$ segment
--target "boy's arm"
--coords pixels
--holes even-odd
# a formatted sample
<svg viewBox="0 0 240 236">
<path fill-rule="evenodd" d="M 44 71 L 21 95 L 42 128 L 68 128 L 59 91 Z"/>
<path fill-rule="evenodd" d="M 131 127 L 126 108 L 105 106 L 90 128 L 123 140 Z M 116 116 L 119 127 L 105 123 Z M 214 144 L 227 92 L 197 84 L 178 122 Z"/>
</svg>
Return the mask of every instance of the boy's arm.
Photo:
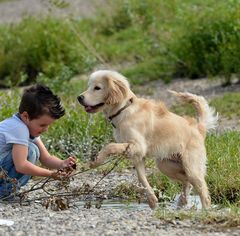
<svg viewBox="0 0 240 236">
<path fill-rule="evenodd" d="M 62 160 L 55 156 L 49 154 L 49 153 L 45 146 L 41 140 L 42 139 L 38 139 L 35 143 L 38 147 L 40 152 L 40 160 L 42 164 L 49 168 L 56 169 L 60 169 L 65 167 L 74 165 L 76 162 L 75 158 L 73 157 L 69 157 L 68 159 L 64 160 Z"/>
<path fill-rule="evenodd" d="M 54 172 L 37 166 L 33 164 L 27 160 L 28 152 L 28 147 L 23 145 L 17 144 L 13 144 L 12 155 L 14 164 L 17 172 L 28 175 L 37 176 L 50 177 L 53 173 Z"/>
</svg>

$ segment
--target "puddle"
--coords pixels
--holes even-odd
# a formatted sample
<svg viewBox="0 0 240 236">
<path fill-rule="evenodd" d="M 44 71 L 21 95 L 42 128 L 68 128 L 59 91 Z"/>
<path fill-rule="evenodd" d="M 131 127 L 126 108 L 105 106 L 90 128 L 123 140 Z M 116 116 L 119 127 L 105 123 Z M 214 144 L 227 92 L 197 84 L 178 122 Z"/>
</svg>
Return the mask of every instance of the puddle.
<svg viewBox="0 0 240 236">
<path fill-rule="evenodd" d="M 131 202 L 120 200 L 104 200 L 101 204 L 101 209 L 131 209 L 136 210 L 145 209 L 149 209 L 149 207 L 147 203 L 143 203 Z M 82 208 L 86 207 L 86 202 L 84 201 L 80 201 L 74 204 L 77 205 L 75 206 Z M 91 204 L 92 204 L 91 207 L 94 208 L 98 208 L 99 204 L 100 203 L 96 201 L 92 201 Z"/>
<path fill-rule="evenodd" d="M 93 208 L 112 209 L 131 209 L 135 210 L 150 209 L 147 203 L 142 203 L 132 202 L 116 199 L 115 200 L 111 199 L 109 200 L 103 200 L 103 201 L 100 208 L 99 205 L 100 205 L 98 201 L 92 201 L 91 203 L 91 207 Z M 191 195 L 193 196 L 189 196 L 187 205 L 181 208 L 182 209 L 197 209 L 197 210 L 202 208 L 201 201 L 199 196 Z M 177 195 L 173 201 L 171 202 L 166 202 L 164 206 L 168 209 L 180 209 L 177 204 L 180 195 Z M 78 201 L 80 202 L 75 202 L 75 206 L 82 208 L 87 208 L 87 202 L 85 201 Z"/>
<path fill-rule="evenodd" d="M 182 207 L 182 209 L 194 209 L 198 210 L 202 209 L 202 206 L 200 198 L 198 195 L 192 195 L 188 196 L 188 201 L 187 205 Z M 178 201 L 180 196 L 180 194 L 178 195 L 174 198 L 174 201 L 169 204 L 169 208 L 174 209 L 179 209 L 178 205 Z"/>
</svg>

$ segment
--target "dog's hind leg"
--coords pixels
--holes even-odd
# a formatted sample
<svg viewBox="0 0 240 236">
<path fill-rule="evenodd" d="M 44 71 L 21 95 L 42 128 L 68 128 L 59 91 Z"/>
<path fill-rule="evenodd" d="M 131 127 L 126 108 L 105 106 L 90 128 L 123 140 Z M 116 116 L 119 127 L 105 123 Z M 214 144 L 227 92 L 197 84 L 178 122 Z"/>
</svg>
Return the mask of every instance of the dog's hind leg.
<svg viewBox="0 0 240 236">
<path fill-rule="evenodd" d="M 201 199 L 202 205 L 203 208 L 206 209 L 210 207 L 211 205 L 211 199 L 209 194 L 207 185 L 205 180 L 203 176 L 199 178 L 198 176 L 191 175 L 191 177 L 189 179 L 193 186 L 196 190 L 198 193 Z"/>
<path fill-rule="evenodd" d="M 207 185 L 205 180 L 204 177 L 195 176 L 191 174 L 191 176 L 189 176 L 189 180 L 198 193 L 201 199 L 202 205 L 203 208 L 206 209 L 210 207 L 211 205 L 211 199 L 209 194 Z"/>
<path fill-rule="evenodd" d="M 188 201 L 188 196 L 189 196 L 192 189 L 192 185 L 188 182 L 184 182 L 182 183 L 183 185 L 183 191 L 180 196 L 178 200 L 178 206 L 180 207 L 186 205 L 187 205 Z"/>
<path fill-rule="evenodd" d="M 188 180 L 182 165 L 181 160 L 177 161 L 169 160 L 170 159 L 166 159 L 162 160 L 157 160 L 157 162 L 156 162 L 158 167 L 161 172 L 169 177 L 174 180 L 179 182 L 183 184 L 183 190 L 179 198 L 178 203 L 178 207 L 183 206 L 187 204 L 187 199 L 189 194 L 190 194 L 192 187 Z"/>
<path fill-rule="evenodd" d="M 205 179 L 205 163 L 203 162 L 199 162 L 200 158 L 202 157 L 198 155 L 202 155 L 201 153 L 197 154 L 197 152 L 188 152 L 188 154 L 184 155 L 183 160 L 183 166 L 187 177 L 189 182 L 191 183 L 199 195 L 201 199 L 203 209 L 204 208 L 209 208 L 211 204 L 211 200 L 208 189 Z"/>
</svg>

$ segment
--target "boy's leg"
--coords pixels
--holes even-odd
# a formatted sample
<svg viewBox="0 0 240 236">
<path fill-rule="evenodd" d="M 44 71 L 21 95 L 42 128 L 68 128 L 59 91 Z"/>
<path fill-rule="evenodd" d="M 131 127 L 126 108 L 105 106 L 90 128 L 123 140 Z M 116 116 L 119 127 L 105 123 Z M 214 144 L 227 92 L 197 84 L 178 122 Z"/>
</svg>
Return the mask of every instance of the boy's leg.
<svg viewBox="0 0 240 236">
<path fill-rule="evenodd" d="M 28 156 L 28 161 L 32 163 L 33 164 L 34 164 L 39 160 L 40 154 L 38 147 L 33 143 L 29 143 Z M 20 185 L 21 186 L 22 186 L 26 185 L 28 181 L 29 181 L 32 176 L 28 175 L 23 175 L 22 173 L 22 175 L 18 180 L 18 181 Z"/>
<path fill-rule="evenodd" d="M 0 198 L 3 198 L 9 195 L 14 191 L 14 187 L 18 188 L 17 187 L 17 183 L 15 184 L 11 183 L 11 180 L 12 182 L 14 178 L 16 178 L 19 173 L 16 172 L 13 162 L 12 157 L 12 150 L 8 151 L 10 152 L 6 152 L 0 156 L 2 161 L 1 166 L 2 177 L 0 180 Z M 10 176 L 10 171 L 12 172 L 11 175 L 13 176 Z M 15 169 L 15 173 L 14 175 L 14 171 Z"/>
<path fill-rule="evenodd" d="M 17 191 L 28 182 L 31 177 L 32 176 L 22 174 L 17 172 L 14 165 L 11 152 L 10 152 L 4 157 L 4 161 L 1 166 L 3 170 L 7 173 L 8 177 L 12 179 L 16 179 L 18 181 L 15 183 L 11 183 L 10 181 L 6 181 L 6 179 L 4 179 L 0 180 L 0 197 L 9 195 L 13 192 L 15 187 Z M 31 163 L 35 164 L 37 160 L 38 160 L 40 155 L 38 147 L 34 144 L 33 143 L 29 143 L 28 152 L 28 159 Z"/>
</svg>

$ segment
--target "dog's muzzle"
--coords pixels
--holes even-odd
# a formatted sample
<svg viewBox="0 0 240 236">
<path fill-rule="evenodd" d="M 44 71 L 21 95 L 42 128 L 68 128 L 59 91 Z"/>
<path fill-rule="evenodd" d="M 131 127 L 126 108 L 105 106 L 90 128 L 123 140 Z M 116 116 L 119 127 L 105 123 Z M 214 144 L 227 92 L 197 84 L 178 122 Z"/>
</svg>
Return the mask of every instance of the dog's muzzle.
<svg viewBox="0 0 240 236">
<path fill-rule="evenodd" d="M 98 108 L 102 107 L 104 104 L 105 103 L 101 103 L 94 105 L 89 105 L 84 102 L 84 97 L 85 96 L 81 95 L 77 97 L 78 102 L 83 106 L 84 106 L 86 112 L 90 113 L 94 113 L 97 112 Z"/>
</svg>

